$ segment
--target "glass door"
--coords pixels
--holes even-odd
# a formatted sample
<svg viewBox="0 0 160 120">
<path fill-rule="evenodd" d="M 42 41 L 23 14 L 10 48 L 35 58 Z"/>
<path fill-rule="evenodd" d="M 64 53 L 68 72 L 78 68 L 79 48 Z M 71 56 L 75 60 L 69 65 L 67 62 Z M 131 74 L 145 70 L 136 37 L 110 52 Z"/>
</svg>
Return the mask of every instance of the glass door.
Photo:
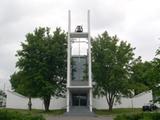
<svg viewBox="0 0 160 120">
<path fill-rule="evenodd" d="M 72 94 L 72 105 L 75 106 L 87 106 L 87 94 Z"/>
</svg>

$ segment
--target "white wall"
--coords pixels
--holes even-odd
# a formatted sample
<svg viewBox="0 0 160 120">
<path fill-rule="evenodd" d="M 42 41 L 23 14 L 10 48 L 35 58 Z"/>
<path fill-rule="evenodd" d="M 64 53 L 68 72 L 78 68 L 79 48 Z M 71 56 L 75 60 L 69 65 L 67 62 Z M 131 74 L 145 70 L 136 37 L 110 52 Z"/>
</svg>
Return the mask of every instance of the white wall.
<svg viewBox="0 0 160 120">
<path fill-rule="evenodd" d="M 115 106 L 112 107 L 117 108 L 132 108 L 132 104 L 131 100 L 133 100 L 133 107 L 136 108 L 142 108 L 142 107 L 145 103 L 149 103 L 150 101 L 151 99 L 152 101 L 152 91 L 147 91 L 149 92 L 141 93 L 140 95 L 136 96 L 132 99 L 128 98 L 121 98 L 121 104 L 117 103 L 113 105 Z M 98 98 L 93 98 L 93 107 L 99 109 L 107 109 L 108 107 L 108 105 L 105 97 L 102 97 Z"/>
<path fill-rule="evenodd" d="M 67 105 L 66 104 L 66 98 L 55 98 L 55 97 L 51 99 L 50 108 L 51 109 L 65 109 Z"/>
<path fill-rule="evenodd" d="M 7 94 L 6 107 L 7 108 L 12 108 L 23 109 L 27 109 L 27 107 L 28 99 L 14 92 L 7 91 L 6 94 Z"/>
<path fill-rule="evenodd" d="M 21 109 L 28 109 L 28 98 L 21 95 L 17 93 L 11 91 L 7 91 L 7 97 L 6 104 L 6 108 L 10 108 Z M 66 107 L 66 102 L 65 98 L 52 98 L 50 104 L 50 109 L 61 109 L 65 107 Z M 44 109 L 43 101 L 41 99 L 37 98 L 32 98 L 32 108 L 35 109 Z"/>
<path fill-rule="evenodd" d="M 25 97 L 17 93 L 11 91 L 7 91 L 7 96 L 6 107 L 9 108 L 24 109 L 28 109 L 28 98 Z M 151 91 L 147 91 L 149 92 L 143 93 L 133 98 L 133 104 L 134 108 L 140 108 L 146 103 L 148 103 L 151 99 L 152 101 L 152 93 Z M 51 99 L 50 105 L 50 109 L 62 109 L 66 108 L 66 99 L 64 98 L 55 98 L 55 97 Z M 93 98 L 93 108 L 102 109 L 107 109 L 108 107 L 107 101 L 106 101 L 105 97 L 101 97 L 99 98 Z M 131 99 L 127 98 L 122 98 L 121 100 L 121 104 L 116 103 L 115 105 L 114 103 L 114 108 L 132 108 Z M 41 99 L 33 98 L 32 101 L 32 108 L 35 109 L 44 109 L 43 102 Z"/>
</svg>

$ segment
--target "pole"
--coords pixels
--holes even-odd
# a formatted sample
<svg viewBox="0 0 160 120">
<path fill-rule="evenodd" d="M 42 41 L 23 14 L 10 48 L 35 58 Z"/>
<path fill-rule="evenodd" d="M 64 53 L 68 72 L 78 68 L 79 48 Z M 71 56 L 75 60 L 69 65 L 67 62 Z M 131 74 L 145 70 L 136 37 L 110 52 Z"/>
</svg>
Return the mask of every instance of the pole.
<svg viewBox="0 0 160 120">
<path fill-rule="evenodd" d="M 71 72 L 70 68 L 71 66 L 71 44 L 70 39 L 71 25 L 71 13 L 69 9 L 68 14 L 68 45 L 67 54 L 68 52 L 67 57 L 67 93 L 66 91 L 67 97 L 67 112 L 69 112 L 69 98 L 70 100 L 69 89 L 70 84 Z"/>
<path fill-rule="evenodd" d="M 90 12 L 88 9 L 88 67 L 89 81 L 89 86 L 91 87 L 89 91 L 90 95 L 90 99 L 89 97 L 90 101 L 90 110 L 92 113 L 92 75 L 91 68 L 92 70 L 91 61 L 92 63 L 91 58 L 91 43 L 90 30 Z"/>
<path fill-rule="evenodd" d="M 91 88 L 92 84 L 92 79 L 91 76 L 92 78 L 91 73 L 91 42 L 90 38 L 91 40 L 90 35 L 90 12 L 88 9 L 88 62 L 89 66 L 88 67 L 89 81 L 89 85 Z"/>
</svg>

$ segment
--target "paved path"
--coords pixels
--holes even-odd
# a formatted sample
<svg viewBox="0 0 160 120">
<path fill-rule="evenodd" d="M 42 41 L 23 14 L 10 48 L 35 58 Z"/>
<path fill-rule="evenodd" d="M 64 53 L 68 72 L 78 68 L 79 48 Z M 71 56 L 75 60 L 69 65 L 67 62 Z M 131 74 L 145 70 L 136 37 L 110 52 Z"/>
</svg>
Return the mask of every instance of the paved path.
<svg viewBox="0 0 160 120">
<path fill-rule="evenodd" d="M 48 115 L 50 116 L 45 116 L 46 120 L 113 120 L 113 118 L 112 117 L 108 117 L 102 116 L 104 117 L 100 116 L 102 117 L 89 117 L 85 116 L 87 117 L 83 116 L 54 116 Z"/>
</svg>

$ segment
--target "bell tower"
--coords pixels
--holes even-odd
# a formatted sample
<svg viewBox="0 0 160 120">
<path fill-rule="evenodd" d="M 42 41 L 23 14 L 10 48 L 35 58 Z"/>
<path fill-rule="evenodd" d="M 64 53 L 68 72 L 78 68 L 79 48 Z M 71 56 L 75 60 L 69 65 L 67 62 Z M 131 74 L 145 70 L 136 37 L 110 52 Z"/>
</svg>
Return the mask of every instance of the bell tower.
<svg viewBox="0 0 160 120">
<path fill-rule="evenodd" d="M 91 46 L 90 27 L 90 12 L 88 9 L 87 20 L 87 30 L 85 31 L 81 25 L 78 25 L 75 30 L 76 31 L 71 31 L 71 11 L 68 11 L 68 40 L 67 59 L 67 90 L 66 94 L 67 102 L 67 112 L 69 112 L 74 106 L 74 108 L 79 107 L 85 107 L 87 110 L 88 108 L 91 113 L 92 111 L 92 79 L 91 53 Z M 75 43 L 76 44 L 77 44 L 75 48 L 78 49 L 78 54 L 73 54 L 74 50 L 72 49 Z M 81 46 L 85 46 L 83 45 L 87 46 L 86 52 Z M 83 51 L 85 54 L 80 53 Z"/>
</svg>

